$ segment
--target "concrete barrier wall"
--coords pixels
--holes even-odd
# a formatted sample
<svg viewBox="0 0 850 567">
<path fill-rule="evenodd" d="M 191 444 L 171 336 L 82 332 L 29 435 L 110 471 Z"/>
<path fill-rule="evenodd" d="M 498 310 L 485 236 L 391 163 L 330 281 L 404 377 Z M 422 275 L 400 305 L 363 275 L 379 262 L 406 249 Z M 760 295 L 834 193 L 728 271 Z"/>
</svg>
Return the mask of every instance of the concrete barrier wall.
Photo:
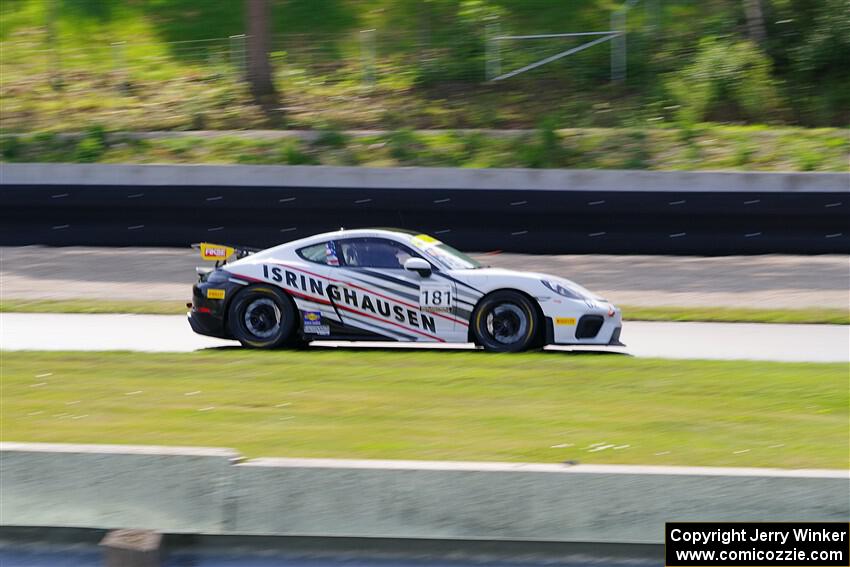
<svg viewBox="0 0 850 567">
<path fill-rule="evenodd" d="M 222 533 L 226 528 L 226 498 L 232 489 L 233 476 L 231 462 L 239 456 L 234 451 L 224 449 L 89 445 L 0 443 L 0 525 L 111 528 L 147 528 L 173 533 Z"/>
<path fill-rule="evenodd" d="M 301 187 L 366 189 L 505 190 L 552 191 L 700 192 L 797 193 L 850 193 L 850 177 L 845 173 L 805 173 L 611 170 L 539 169 L 406 167 L 386 168 L 315 166 L 66 164 L 0 164 L 3 185 L 137 186 L 272 187 Z"/>
<path fill-rule="evenodd" d="M 313 166 L 187 166 L 51 164 L 0 164 L 0 245 L 182 246 L 207 239 L 262 248 L 344 227 L 392 226 L 431 233 L 457 248 L 473 251 L 499 250 L 524 253 L 697 254 L 719 255 L 778 253 L 826 254 L 850 252 L 850 232 L 845 227 L 850 208 L 850 175 L 839 173 L 765 173 L 429 168 L 361 168 Z"/>
<path fill-rule="evenodd" d="M 22 444 L 0 445 L 2 525 L 115 528 L 134 526 L 179 533 L 342 537 L 525 540 L 569 542 L 662 543 L 664 521 L 785 521 L 802 520 L 845 521 L 850 514 L 850 473 L 843 471 L 617 466 L 328 460 L 316 459 L 261 459 L 239 462 L 229 450 Z"/>
<path fill-rule="evenodd" d="M 524 465 L 469 463 L 362 463 L 355 467 L 342 461 L 315 464 L 309 460 L 265 459 L 237 464 L 235 531 L 247 533 L 405 538 L 535 540 L 575 542 L 662 543 L 665 521 L 738 521 L 845 520 L 850 512 L 850 475 L 841 472 L 787 471 L 666 467 Z"/>
</svg>

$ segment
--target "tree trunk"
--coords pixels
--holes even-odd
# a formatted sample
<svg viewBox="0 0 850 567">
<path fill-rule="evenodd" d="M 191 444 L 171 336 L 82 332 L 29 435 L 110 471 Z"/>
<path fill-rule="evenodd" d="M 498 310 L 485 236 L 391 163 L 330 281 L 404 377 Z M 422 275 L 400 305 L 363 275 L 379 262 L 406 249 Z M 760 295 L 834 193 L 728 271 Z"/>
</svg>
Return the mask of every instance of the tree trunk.
<svg viewBox="0 0 850 567">
<path fill-rule="evenodd" d="M 269 55 L 271 47 L 271 35 L 270 31 L 271 23 L 269 0 L 245 0 L 246 4 L 247 38 L 247 78 L 250 84 L 251 91 L 256 101 L 266 109 L 270 109 L 277 101 L 277 95 L 272 76 L 272 70 Z"/>
<path fill-rule="evenodd" d="M 749 37 L 752 41 L 760 46 L 764 44 L 766 37 L 765 27 L 763 13 L 761 4 L 761 0 L 743 0 L 747 23 Z"/>
</svg>

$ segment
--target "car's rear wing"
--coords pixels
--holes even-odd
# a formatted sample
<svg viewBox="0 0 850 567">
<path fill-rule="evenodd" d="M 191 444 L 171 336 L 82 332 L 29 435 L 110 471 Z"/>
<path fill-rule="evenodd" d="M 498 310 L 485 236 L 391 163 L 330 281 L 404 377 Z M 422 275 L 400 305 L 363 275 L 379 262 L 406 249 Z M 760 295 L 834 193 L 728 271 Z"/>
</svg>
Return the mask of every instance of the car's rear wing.
<svg viewBox="0 0 850 567">
<path fill-rule="evenodd" d="M 227 260 L 234 256 L 236 260 L 246 257 L 263 249 L 244 246 L 219 244 L 204 242 L 194 243 L 190 246 L 200 251 L 201 259 L 209 261 L 215 261 L 216 268 L 227 262 Z"/>
</svg>

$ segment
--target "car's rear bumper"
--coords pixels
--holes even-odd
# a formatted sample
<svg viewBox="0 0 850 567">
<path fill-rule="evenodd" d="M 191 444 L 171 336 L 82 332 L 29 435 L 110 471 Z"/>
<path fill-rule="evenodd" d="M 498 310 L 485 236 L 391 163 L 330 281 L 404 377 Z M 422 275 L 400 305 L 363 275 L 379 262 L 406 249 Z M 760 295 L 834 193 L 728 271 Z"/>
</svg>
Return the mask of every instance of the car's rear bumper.
<svg viewBox="0 0 850 567">
<path fill-rule="evenodd" d="M 210 284 L 206 282 L 199 282 L 193 286 L 193 294 L 190 310 L 187 314 L 189 324 L 194 332 L 203 335 L 228 339 L 232 338 L 225 323 L 225 317 L 227 306 L 227 301 L 239 286 L 228 283 Z M 216 298 L 210 298 L 210 290 L 218 291 L 223 295 Z"/>
<path fill-rule="evenodd" d="M 188 322 L 194 332 L 203 335 L 227 339 L 231 338 L 226 330 L 222 319 L 213 315 L 202 313 L 192 310 L 187 313 Z"/>
</svg>

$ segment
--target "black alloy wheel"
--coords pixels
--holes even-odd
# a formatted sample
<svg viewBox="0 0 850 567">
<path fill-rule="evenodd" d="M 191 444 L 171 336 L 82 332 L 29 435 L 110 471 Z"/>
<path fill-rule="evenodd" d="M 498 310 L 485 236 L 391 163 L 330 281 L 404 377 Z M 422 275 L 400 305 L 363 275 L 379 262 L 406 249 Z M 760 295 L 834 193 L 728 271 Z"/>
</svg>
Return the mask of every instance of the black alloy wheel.
<svg viewBox="0 0 850 567">
<path fill-rule="evenodd" d="M 539 338 L 543 331 L 540 315 L 531 300 L 521 293 L 507 290 L 495 292 L 483 298 L 474 311 L 472 318 L 472 328 L 476 341 L 487 350 L 497 352 L 520 352 L 540 345 Z"/>
<path fill-rule="evenodd" d="M 287 345 L 295 340 L 297 316 L 297 311 L 291 299 L 278 289 L 260 285 L 244 289 L 234 298 L 228 310 L 228 325 L 232 334 L 244 346 L 252 348 L 275 348 Z"/>
</svg>

